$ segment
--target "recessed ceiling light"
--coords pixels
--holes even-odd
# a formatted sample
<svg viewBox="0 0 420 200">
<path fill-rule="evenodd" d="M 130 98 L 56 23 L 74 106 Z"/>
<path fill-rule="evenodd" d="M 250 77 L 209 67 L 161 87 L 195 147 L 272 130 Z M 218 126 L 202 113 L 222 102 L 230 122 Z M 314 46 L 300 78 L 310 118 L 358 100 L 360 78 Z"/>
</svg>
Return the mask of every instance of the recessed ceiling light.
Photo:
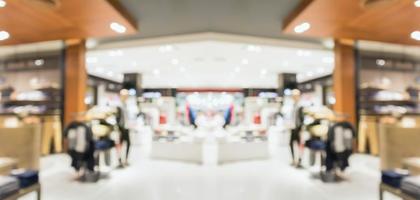
<svg viewBox="0 0 420 200">
<path fill-rule="evenodd" d="M 247 51 L 254 52 L 261 52 L 261 47 L 256 45 L 248 45 L 246 48 Z"/>
<path fill-rule="evenodd" d="M 104 69 L 100 67 L 96 67 L 95 69 L 96 73 L 103 73 Z"/>
<path fill-rule="evenodd" d="M 112 71 L 108 71 L 107 74 L 107 76 L 112 77 L 114 76 L 114 73 Z"/>
<path fill-rule="evenodd" d="M 384 66 L 386 63 L 387 62 L 383 59 L 377 59 L 376 62 L 377 65 L 380 66 Z"/>
<path fill-rule="evenodd" d="M 38 59 L 34 61 L 34 63 L 36 66 L 40 66 L 44 65 L 45 62 L 44 59 Z"/>
<path fill-rule="evenodd" d="M 266 75 L 267 74 L 267 70 L 266 69 L 262 69 L 260 72 L 261 75 Z"/>
<path fill-rule="evenodd" d="M 153 70 L 153 74 L 156 76 L 157 76 L 161 73 L 160 72 L 158 69 L 154 69 L 156 70 Z"/>
<path fill-rule="evenodd" d="M 0 0 L 0 8 L 2 8 L 6 7 L 7 4 L 5 0 Z"/>
<path fill-rule="evenodd" d="M 111 24 L 110 22 L 110 28 L 114 31 L 118 33 L 125 33 L 127 29 L 126 28 L 125 26 L 120 24 L 116 22 L 112 22 Z"/>
<path fill-rule="evenodd" d="M 88 57 L 86 60 L 87 63 L 90 64 L 97 63 L 98 61 L 99 60 L 95 57 Z"/>
<path fill-rule="evenodd" d="M 317 71 L 317 73 L 321 74 L 325 72 L 325 69 L 323 68 L 318 68 Z"/>
<path fill-rule="evenodd" d="M 180 64 L 179 63 L 179 60 L 177 59 L 172 59 L 171 62 L 171 64 L 176 65 Z"/>
<path fill-rule="evenodd" d="M 241 71 L 241 68 L 239 67 L 235 67 L 235 72 L 237 72 L 237 73 Z"/>
<path fill-rule="evenodd" d="M 294 32 L 299 34 L 302 33 L 303 33 L 309 30 L 311 27 L 310 23 L 306 22 L 300 24 L 296 26 L 295 25 Z"/>
<path fill-rule="evenodd" d="M 0 41 L 5 40 L 9 38 L 10 38 L 10 34 L 6 31 L 0 31 Z"/>
<path fill-rule="evenodd" d="M 123 51 L 121 50 L 113 50 L 109 52 L 109 56 L 114 56 L 112 57 L 117 56 L 122 56 L 123 55 Z"/>
<path fill-rule="evenodd" d="M 335 45 L 334 40 L 332 39 L 328 39 L 326 40 L 325 40 L 322 42 L 325 47 L 329 49 L 333 49 Z"/>
<path fill-rule="evenodd" d="M 242 59 L 241 63 L 245 65 L 249 64 L 249 60 L 247 59 Z"/>
<path fill-rule="evenodd" d="M 298 80 L 302 80 L 304 77 L 304 75 L 302 74 L 298 74 L 297 77 Z"/>
<path fill-rule="evenodd" d="M 95 39 L 90 39 L 86 40 L 86 48 L 91 49 L 95 48 L 98 44 L 98 41 Z"/>
<path fill-rule="evenodd" d="M 298 56 L 310 56 L 312 53 L 310 51 L 304 50 L 298 50 L 297 53 Z"/>
<path fill-rule="evenodd" d="M 311 72 L 309 72 L 307 73 L 306 74 L 307 77 L 312 77 L 313 75 L 313 73 Z"/>
<path fill-rule="evenodd" d="M 414 3 L 415 7 L 420 7 L 420 0 L 416 0 Z"/>
<path fill-rule="evenodd" d="M 174 50 L 174 47 L 171 45 L 166 45 L 159 47 L 159 51 L 163 53 L 169 52 Z"/>
<path fill-rule="evenodd" d="M 412 39 L 420 41 L 420 31 L 415 31 L 411 33 L 411 37 Z"/>
<path fill-rule="evenodd" d="M 325 57 L 321 60 L 325 63 L 329 63 L 328 64 L 334 63 L 334 58 L 332 57 Z"/>
</svg>

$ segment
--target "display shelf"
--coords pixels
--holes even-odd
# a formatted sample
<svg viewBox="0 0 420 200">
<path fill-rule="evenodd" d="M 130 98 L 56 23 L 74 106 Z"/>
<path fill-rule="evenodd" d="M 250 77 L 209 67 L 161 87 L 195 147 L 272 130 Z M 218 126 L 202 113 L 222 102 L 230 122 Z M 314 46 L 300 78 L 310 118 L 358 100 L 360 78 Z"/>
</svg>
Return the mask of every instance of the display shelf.
<svg viewBox="0 0 420 200">
<path fill-rule="evenodd" d="M 53 111 L 49 112 L 35 113 L 28 113 L 29 116 L 55 116 L 60 115 L 62 114 L 58 111 Z M 0 116 L 17 116 L 18 114 L 19 113 L 7 112 L 0 112 Z"/>
<path fill-rule="evenodd" d="M 53 104 L 60 103 L 60 101 L 54 100 L 3 100 L 5 101 L 0 101 L 0 103 L 7 105 L 38 105 Z"/>
<path fill-rule="evenodd" d="M 361 100 L 360 103 L 363 104 L 367 104 L 384 105 L 401 105 L 418 106 L 416 105 L 420 103 L 420 101 L 416 100 Z"/>
<path fill-rule="evenodd" d="M 388 113 L 372 112 L 367 112 L 362 110 L 362 113 L 361 111 L 360 115 L 365 116 L 389 116 L 394 114 L 392 113 Z M 408 112 L 406 113 L 401 114 L 404 116 L 420 116 L 420 112 Z"/>
</svg>

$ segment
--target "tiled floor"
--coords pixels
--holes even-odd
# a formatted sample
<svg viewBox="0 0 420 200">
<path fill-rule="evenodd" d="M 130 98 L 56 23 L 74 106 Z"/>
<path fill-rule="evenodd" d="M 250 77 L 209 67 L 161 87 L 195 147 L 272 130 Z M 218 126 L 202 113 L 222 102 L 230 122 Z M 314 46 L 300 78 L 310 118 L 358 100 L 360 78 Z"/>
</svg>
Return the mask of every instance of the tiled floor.
<svg viewBox="0 0 420 200">
<path fill-rule="evenodd" d="M 289 166 L 287 148 L 280 148 L 277 156 L 271 160 L 233 163 L 219 166 L 210 165 L 206 166 L 178 162 L 150 160 L 146 158 L 144 151 L 137 147 L 132 154 L 131 166 L 125 169 L 117 169 L 110 171 L 108 179 L 104 179 L 94 184 L 76 182 L 71 180 L 74 174 L 69 165 L 69 158 L 64 155 L 56 155 L 44 158 L 42 162 L 42 168 L 41 179 L 43 187 L 43 200 L 112 200 L 116 199 L 133 200 L 211 200 L 230 200 L 234 199 L 249 200 L 341 200 L 378 200 L 378 186 L 379 178 L 378 167 L 379 163 L 377 158 L 364 155 L 354 155 L 351 159 L 351 166 L 346 172 L 349 180 L 339 183 L 331 183 L 327 184 L 311 177 L 311 169 L 295 169 Z M 29 200 L 34 197 L 29 196 L 24 199 Z"/>
</svg>

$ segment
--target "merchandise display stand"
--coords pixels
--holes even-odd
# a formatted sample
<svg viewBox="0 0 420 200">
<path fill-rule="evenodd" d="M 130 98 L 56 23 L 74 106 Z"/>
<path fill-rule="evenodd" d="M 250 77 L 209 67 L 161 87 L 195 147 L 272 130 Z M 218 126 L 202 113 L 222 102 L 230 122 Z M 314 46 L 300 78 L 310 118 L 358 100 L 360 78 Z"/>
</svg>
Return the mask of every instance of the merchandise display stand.
<svg viewBox="0 0 420 200">
<path fill-rule="evenodd" d="M 385 184 L 381 183 L 379 187 L 380 188 L 379 193 L 379 198 L 380 200 L 384 200 L 384 198 L 383 197 L 385 192 L 391 193 L 392 194 L 404 200 L 415 200 L 417 199 L 409 195 L 404 193 L 399 189 Z"/>
<path fill-rule="evenodd" d="M 37 194 L 36 200 L 41 200 L 41 186 L 38 182 L 38 184 L 33 185 L 29 187 L 21 189 L 16 193 L 4 199 L 5 200 L 16 200 L 24 196 L 33 192 L 36 192 Z"/>
</svg>

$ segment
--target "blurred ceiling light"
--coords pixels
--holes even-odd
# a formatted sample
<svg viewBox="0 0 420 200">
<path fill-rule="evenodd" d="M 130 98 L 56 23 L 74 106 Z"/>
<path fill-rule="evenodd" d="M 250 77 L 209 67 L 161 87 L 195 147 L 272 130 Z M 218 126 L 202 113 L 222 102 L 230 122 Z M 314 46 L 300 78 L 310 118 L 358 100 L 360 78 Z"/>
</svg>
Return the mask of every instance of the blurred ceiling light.
<svg viewBox="0 0 420 200">
<path fill-rule="evenodd" d="M 174 50 L 174 47 L 171 45 L 166 45 L 159 47 L 159 51 L 163 53 L 169 52 Z"/>
<path fill-rule="evenodd" d="M 0 8 L 2 8 L 6 7 L 7 4 L 5 0 L 0 0 Z"/>
<path fill-rule="evenodd" d="M 302 74 L 298 74 L 297 77 L 298 80 L 302 80 L 304 77 L 304 75 Z"/>
<path fill-rule="evenodd" d="M 112 22 L 110 25 L 110 28 L 114 31 L 118 33 L 125 33 L 127 29 L 126 28 L 125 26 L 116 22 Z"/>
<path fill-rule="evenodd" d="M 309 30 L 311 27 L 310 23 L 306 22 L 305 22 L 301 24 L 300 24 L 296 26 L 295 25 L 294 32 L 297 33 L 299 33 L 297 34 L 303 33 Z"/>
<path fill-rule="evenodd" d="M 298 56 L 310 56 L 312 53 L 310 51 L 304 50 L 298 50 L 297 53 Z"/>
<path fill-rule="evenodd" d="M 383 59 L 377 59 L 376 62 L 377 65 L 380 66 L 384 66 L 386 63 L 387 62 Z"/>
<path fill-rule="evenodd" d="M 415 31 L 411 33 L 411 37 L 412 39 L 420 41 L 420 31 Z"/>
<path fill-rule="evenodd" d="M 96 73 L 103 73 L 104 69 L 100 67 L 96 67 L 95 69 Z"/>
<path fill-rule="evenodd" d="M 89 39 L 87 40 L 86 41 L 86 46 L 88 49 L 92 49 L 96 47 L 98 45 L 98 41 L 94 39 Z"/>
<path fill-rule="evenodd" d="M 267 74 L 267 70 L 266 69 L 262 69 L 260 73 L 262 75 L 266 75 Z"/>
<path fill-rule="evenodd" d="M 244 65 L 245 65 L 249 64 L 249 60 L 247 59 L 242 59 L 241 63 Z"/>
<path fill-rule="evenodd" d="M 0 31 L 0 41 L 5 40 L 10 38 L 10 34 L 6 31 Z"/>
<path fill-rule="evenodd" d="M 122 56 L 123 55 L 123 51 L 121 50 L 113 50 L 109 52 L 109 56 L 114 56 L 112 57 L 117 56 Z"/>
<path fill-rule="evenodd" d="M 44 65 L 45 62 L 44 59 L 38 59 L 34 61 L 34 63 L 36 66 L 40 66 Z"/>
<path fill-rule="evenodd" d="M 317 71 L 317 73 L 321 74 L 325 72 L 325 69 L 323 68 L 318 68 Z"/>
<path fill-rule="evenodd" d="M 325 63 L 331 64 L 334 63 L 334 58 L 332 57 L 325 57 L 321 60 Z"/>
<path fill-rule="evenodd" d="M 156 76 L 157 76 L 161 73 L 160 72 L 158 69 L 154 69 L 156 70 L 153 70 L 153 74 Z"/>
<path fill-rule="evenodd" d="M 415 0 L 414 3 L 415 7 L 419 7 L 420 9 L 420 0 Z"/>
<path fill-rule="evenodd" d="M 107 76 L 112 77 L 114 76 L 114 73 L 112 71 L 108 71 L 107 74 Z"/>
<path fill-rule="evenodd" d="M 98 62 L 98 59 L 95 57 L 88 57 L 86 60 L 87 63 L 89 64 L 93 64 Z"/>
<path fill-rule="evenodd" d="M 261 52 L 261 47 L 256 45 L 249 45 L 246 47 L 246 51 L 247 50 L 251 52 Z"/>
<path fill-rule="evenodd" d="M 311 72 L 309 72 L 305 74 L 307 75 L 305 76 L 309 77 L 313 77 L 313 73 Z"/>
<path fill-rule="evenodd" d="M 179 63 L 179 60 L 177 59 L 172 59 L 171 62 L 171 64 L 176 65 L 180 64 Z"/>
</svg>

